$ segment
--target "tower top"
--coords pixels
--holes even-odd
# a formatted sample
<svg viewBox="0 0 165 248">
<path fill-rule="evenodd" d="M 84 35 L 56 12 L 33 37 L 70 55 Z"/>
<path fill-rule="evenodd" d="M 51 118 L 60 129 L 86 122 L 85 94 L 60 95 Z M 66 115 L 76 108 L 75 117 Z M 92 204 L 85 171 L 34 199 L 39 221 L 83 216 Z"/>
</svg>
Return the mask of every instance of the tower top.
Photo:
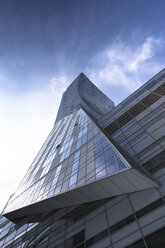
<svg viewBox="0 0 165 248">
<path fill-rule="evenodd" d="M 114 108 L 114 103 L 102 92 L 87 78 L 85 74 L 81 72 L 78 76 L 68 87 L 64 93 L 62 98 L 57 116 L 56 121 L 60 120 L 61 119 L 65 116 L 69 114 L 69 112 L 73 111 L 73 109 L 80 105 L 91 114 L 94 118 L 99 119 L 107 113 Z"/>
</svg>

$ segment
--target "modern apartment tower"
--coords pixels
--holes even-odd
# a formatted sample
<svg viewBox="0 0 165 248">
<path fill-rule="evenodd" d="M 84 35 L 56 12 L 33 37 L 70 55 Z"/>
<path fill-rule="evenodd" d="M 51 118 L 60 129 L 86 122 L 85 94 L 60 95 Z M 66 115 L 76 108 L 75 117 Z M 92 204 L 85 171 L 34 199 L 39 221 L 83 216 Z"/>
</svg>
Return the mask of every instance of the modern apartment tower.
<svg viewBox="0 0 165 248">
<path fill-rule="evenodd" d="M 165 68 L 117 106 L 105 95 L 82 73 L 74 80 L 64 93 L 61 102 L 54 126 L 16 191 L 9 199 L 2 213 L 0 220 L 0 247 L 9 248 L 87 248 L 165 248 L 165 242 L 165 108 Z"/>
</svg>

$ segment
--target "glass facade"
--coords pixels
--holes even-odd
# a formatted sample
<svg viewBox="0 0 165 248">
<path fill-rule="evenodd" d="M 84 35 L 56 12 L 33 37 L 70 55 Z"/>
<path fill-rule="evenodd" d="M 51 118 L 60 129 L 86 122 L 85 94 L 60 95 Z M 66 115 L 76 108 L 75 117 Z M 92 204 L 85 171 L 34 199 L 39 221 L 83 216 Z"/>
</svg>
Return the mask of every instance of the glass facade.
<svg viewBox="0 0 165 248">
<path fill-rule="evenodd" d="M 5 212 L 9 212 L 16 209 L 24 207 L 31 204 L 48 198 L 64 192 L 76 187 L 79 187 L 89 182 L 96 181 L 96 180 L 130 168 L 130 166 L 100 130 L 81 108 L 70 113 L 64 120 L 58 121 L 48 137 L 41 150 L 35 159 L 18 189 L 10 200 L 10 204 L 6 207 Z"/>
</svg>

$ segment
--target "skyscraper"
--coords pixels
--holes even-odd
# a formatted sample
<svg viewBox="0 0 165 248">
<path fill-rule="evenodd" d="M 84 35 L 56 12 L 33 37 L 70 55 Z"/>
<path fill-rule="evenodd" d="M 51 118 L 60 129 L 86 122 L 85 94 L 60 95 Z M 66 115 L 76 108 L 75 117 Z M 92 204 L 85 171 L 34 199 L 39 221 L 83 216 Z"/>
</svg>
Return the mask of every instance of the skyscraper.
<svg viewBox="0 0 165 248">
<path fill-rule="evenodd" d="M 9 199 L 3 211 L 0 223 L 1 232 L 0 239 L 0 247 L 40 247 L 59 248 L 84 247 L 110 247 L 114 248 L 121 247 L 165 247 L 165 234 L 165 184 L 164 180 L 165 146 L 165 69 L 164 69 L 117 106 L 109 99 L 82 73 L 76 78 L 63 95 L 54 126 L 16 191 Z"/>
</svg>

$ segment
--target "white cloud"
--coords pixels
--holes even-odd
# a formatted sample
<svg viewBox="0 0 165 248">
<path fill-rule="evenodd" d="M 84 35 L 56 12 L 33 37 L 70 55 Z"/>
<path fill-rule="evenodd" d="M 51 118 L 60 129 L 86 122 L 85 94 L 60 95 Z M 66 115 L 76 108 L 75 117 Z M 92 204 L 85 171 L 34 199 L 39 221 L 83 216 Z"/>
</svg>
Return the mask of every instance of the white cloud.
<svg viewBox="0 0 165 248">
<path fill-rule="evenodd" d="M 5 75 L 1 72 L 0 73 L 0 85 L 6 84 L 7 80 Z"/>
<path fill-rule="evenodd" d="M 137 48 L 133 57 L 129 62 L 128 60 L 128 70 L 132 72 L 137 72 L 143 63 L 144 63 L 153 57 L 154 57 L 156 51 L 159 46 L 160 46 L 161 42 L 159 39 L 155 39 L 150 37 L 148 37 L 142 45 L 141 47 Z"/>
<path fill-rule="evenodd" d="M 38 152 L 53 126 L 60 102 L 63 91 L 67 81 L 65 77 L 58 77 L 49 79 L 47 86 L 38 91 L 32 90 L 28 93 L 21 96 L 12 96 L 7 93 L 0 92 L 0 149 L 1 153 L 0 160 L 0 193 L 1 197 L 0 206 L 0 211 L 3 208 L 9 197 L 15 190 Z"/>
<path fill-rule="evenodd" d="M 90 78 L 99 85 L 103 84 L 107 84 L 111 86 L 120 86 L 124 87 L 127 91 L 131 92 L 138 88 L 141 85 L 148 79 L 164 67 L 154 59 L 157 52 L 162 46 L 162 42 L 160 39 L 156 39 L 152 37 L 147 37 L 144 43 L 136 47 L 132 45 L 128 45 L 120 42 L 114 42 L 111 46 L 101 53 L 96 56 L 93 61 L 94 65 L 94 69 L 88 69 Z"/>
<path fill-rule="evenodd" d="M 60 95 L 61 97 L 61 93 L 63 93 L 66 89 L 67 84 L 68 80 L 66 76 L 61 76 L 59 77 L 53 77 L 50 79 L 50 83 L 49 88 L 50 86 L 51 91 L 55 96 L 59 96 Z M 58 92 L 57 90 L 58 88 Z"/>
</svg>

